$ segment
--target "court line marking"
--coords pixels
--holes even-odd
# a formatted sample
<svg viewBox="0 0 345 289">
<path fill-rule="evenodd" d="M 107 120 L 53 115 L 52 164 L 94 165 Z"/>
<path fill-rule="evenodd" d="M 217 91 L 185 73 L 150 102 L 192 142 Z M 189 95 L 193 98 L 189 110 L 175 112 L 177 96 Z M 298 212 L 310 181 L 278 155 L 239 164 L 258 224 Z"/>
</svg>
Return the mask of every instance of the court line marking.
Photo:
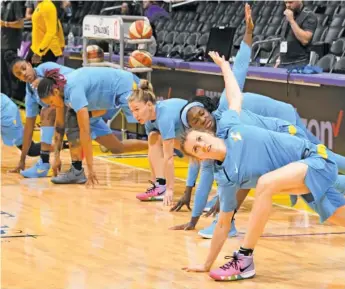
<svg viewBox="0 0 345 289">
<path fill-rule="evenodd" d="M 150 174 L 150 170 L 148 169 L 140 168 L 132 165 L 120 163 L 115 161 L 109 160 L 111 159 L 104 158 L 101 156 L 95 156 L 94 158 L 105 161 L 110 163 L 119 165 L 130 168 L 135 169 L 142 171 L 149 172 Z M 320 216 L 316 213 L 310 212 L 302 209 L 298 209 L 293 207 L 283 205 L 275 203 L 273 203 L 273 205 L 287 209 L 293 210 L 296 211 L 303 213 L 306 213 L 313 216 Z M 178 181 L 186 182 L 186 179 L 175 177 L 175 179 L 180 180 Z M 249 196 L 247 198 L 253 200 L 256 198 Z"/>
<path fill-rule="evenodd" d="M 20 238 L 27 237 L 31 237 L 36 239 L 38 237 L 43 235 L 26 234 L 23 235 L 9 235 L 1 236 L 0 239 L 11 238 Z"/>
<path fill-rule="evenodd" d="M 299 233 L 293 234 L 284 234 L 278 235 L 264 235 L 260 237 L 266 238 L 283 237 L 298 237 L 313 236 L 317 236 L 334 235 L 345 235 L 345 232 L 330 232 L 328 233 L 324 232 L 321 232 L 317 233 L 303 233 L 297 234 Z"/>
</svg>

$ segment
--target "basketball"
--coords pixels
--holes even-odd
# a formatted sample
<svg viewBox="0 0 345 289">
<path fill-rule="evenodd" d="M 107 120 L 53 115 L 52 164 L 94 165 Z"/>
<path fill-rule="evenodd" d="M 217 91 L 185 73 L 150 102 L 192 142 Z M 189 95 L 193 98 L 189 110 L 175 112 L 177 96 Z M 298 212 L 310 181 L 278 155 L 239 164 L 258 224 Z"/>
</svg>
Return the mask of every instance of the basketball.
<svg viewBox="0 0 345 289">
<path fill-rule="evenodd" d="M 104 60 L 104 51 L 97 45 L 89 45 L 86 50 L 87 52 L 87 58 L 89 63 L 96 63 L 103 62 Z"/>
<path fill-rule="evenodd" d="M 129 37 L 132 39 L 150 39 L 152 35 L 152 28 L 148 22 L 141 20 L 137 20 L 130 25 L 129 32 Z"/>
<path fill-rule="evenodd" d="M 152 57 L 150 53 L 146 51 L 142 50 L 136 50 L 132 52 L 129 58 L 129 67 L 134 68 L 140 68 L 151 67 L 152 65 Z"/>
</svg>

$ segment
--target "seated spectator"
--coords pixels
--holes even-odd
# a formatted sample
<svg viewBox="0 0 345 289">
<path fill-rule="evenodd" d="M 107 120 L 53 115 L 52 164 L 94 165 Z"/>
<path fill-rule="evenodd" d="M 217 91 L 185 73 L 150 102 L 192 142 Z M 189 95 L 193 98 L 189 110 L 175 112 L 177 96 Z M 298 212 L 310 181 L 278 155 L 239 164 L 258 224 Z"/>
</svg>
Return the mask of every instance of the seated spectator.
<svg viewBox="0 0 345 289">
<path fill-rule="evenodd" d="M 132 9 L 131 5 L 127 2 L 123 2 L 121 6 L 121 15 L 132 15 L 133 13 L 132 14 Z"/>
<path fill-rule="evenodd" d="M 161 7 L 154 1 L 152 1 L 144 0 L 143 3 L 144 12 L 144 16 L 145 16 L 149 19 L 150 23 L 152 23 L 156 21 L 157 19 L 162 18 L 170 18 L 169 14 L 166 10 Z"/>
<path fill-rule="evenodd" d="M 275 67 L 287 68 L 299 65 L 305 65 L 309 63 L 310 48 L 310 44 L 317 26 L 318 21 L 316 16 L 312 11 L 307 8 L 305 8 L 302 1 L 285 1 L 286 9 L 284 12 L 286 18 L 283 24 L 281 33 L 280 56 L 277 60 Z"/>
</svg>

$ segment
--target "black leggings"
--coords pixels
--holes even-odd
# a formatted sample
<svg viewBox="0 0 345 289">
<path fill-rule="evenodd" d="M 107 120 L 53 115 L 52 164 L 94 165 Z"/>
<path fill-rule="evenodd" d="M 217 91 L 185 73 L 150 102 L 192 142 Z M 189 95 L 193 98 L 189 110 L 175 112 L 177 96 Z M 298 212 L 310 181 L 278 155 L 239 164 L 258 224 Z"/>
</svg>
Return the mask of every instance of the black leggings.
<svg viewBox="0 0 345 289">
<path fill-rule="evenodd" d="M 28 152 L 27 155 L 31 157 L 39 156 L 40 154 L 40 147 L 41 149 L 40 143 L 36 143 L 32 141 L 32 143 L 31 144 Z M 16 146 L 21 150 L 22 150 L 22 145 L 18 145 L 20 146 Z"/>
<path fill-rule="evenodd" d="M 32 141 L 28 152 L 27 155 L 31 157 L 35 157 L 40 155 L 41 147 L 40 143 L 36 143 Z M 63 141 L 63 144 L 62 149 L 67 149 L 69 148 L 69 144 L 68 141 Z M 20 145 L 16 147 L 19 149 L 22 150 L 22 145 Z"/>
</svg>

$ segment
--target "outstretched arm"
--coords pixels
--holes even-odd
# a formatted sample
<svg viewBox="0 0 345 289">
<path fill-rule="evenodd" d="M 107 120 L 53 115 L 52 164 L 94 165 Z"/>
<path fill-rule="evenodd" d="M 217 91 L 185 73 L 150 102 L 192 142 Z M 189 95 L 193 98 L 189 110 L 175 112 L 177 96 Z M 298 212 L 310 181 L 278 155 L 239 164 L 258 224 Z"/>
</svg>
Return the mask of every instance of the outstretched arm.
<svg viewBox="0 0 345 289">
<path fill-rule="evenodd" d="M 233 73 L 230 67 L 224 57 L 220 57 L 218 53 L 218 52 L 211 51 L 209 54 L 210 56 L 217 65 L 220 66 L 224 78 L 226 94 L 226 98 L 229 106 L 229 109 L 234 110 L 240 114 L 242 108 L 242 104 L 243 98 L 241 91 Z"/>
<path fill-rule="evenodd" d="M 234 211 L 237 205 L 236 195 L 239 187 L 231 185 L 229 186 L 219 186 L 220 209 L 220 213 L 218 219 L 215 231 L 213 236 L 209 253 L 205 263 L 201 265 L 191 266 L 184 268 L 186 271 L 193 272 L 205 272 L 209 271 L 214 262 L 218 256 L 218 255 L 221 250 L 229 232 L 231 224 L 231 220 L 234 213 Z"/>
<path fill-rule="evenodd" d="M 251 8 L 247 3 L 245 9 L 246 25 L 246 29 L 244 37 L 239 50 L 236 55 L 235 60 L 233 66 L 233 72 L 237 81 L 241 91 L 243 90 L 250 62 L 251 56 L 251 49 L 253 33 L 254 26 L 251 15 Z M 216 115 L 220 117 L 224 111 L 228 110 L 228 103 L 226 97 L 226 88 L 222 93 Z M 227 64 L 230 66 L 230 63 Z"/>
</svg>

